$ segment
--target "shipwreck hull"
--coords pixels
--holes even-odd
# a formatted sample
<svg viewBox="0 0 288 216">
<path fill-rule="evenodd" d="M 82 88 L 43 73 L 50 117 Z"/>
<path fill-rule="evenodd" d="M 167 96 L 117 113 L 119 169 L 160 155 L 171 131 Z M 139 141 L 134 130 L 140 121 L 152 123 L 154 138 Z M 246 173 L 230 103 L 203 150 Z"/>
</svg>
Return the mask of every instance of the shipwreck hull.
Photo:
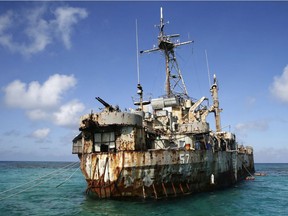
<svg viewBox="0 0 288 216">
<path fill-rule="evenodd" d="M 140 53 L 161 52 L 165 57 L 165 95 L 155 98 L 145 99 L 138 76 L 137 96 L 132 100 L 136 108 L 123 111 L 117 106 L 113 106 L 99 97 L 94 98 L 105 107 L 99 112 L 92 112 L 81 116 L 79 124 L 80 134 L 73 139 L 72 153 L 77 154 L 80 159 L 82 172 L 87 182 L 87 193 L 95 195 L 100 198 L 121 198 L 126 197 L 155 198 L 170 197 L 217 189 L 230 186 L 254 173 L 253 147 L 238 145 L 235 133 L 222 131 L 220 115 L 222 109 L 219 104 L 218 89 L 218 81 L 215 74 L 210 89 L 213 104 L 209 105 L 209 99 L 204 96 L 197 100 L 193 99 L 189 95 L 176 58 L 175 49 L 180 46 L 189 44 L 194 41 L 178 42 L 179 34 L 166 35 L 164 31 L 165 24 L 161 7 L 160 16 L 159 34 L 157 38 L 158 45 L 151 49 L 140 51 Z M 210 124 L 206 121 L 209 113 L 214 113 L 215 125 L 215 130 L 210 129 Z"/>
<path fill-rule="evenodd" d="M 151 198 L 157 198 L 184 195 L 198 192 L 207 191 L 230 186 L 254 172 L 254 167 L 253 154 L 235 152 L 220 151 L 214 152 L 211 150 L 200 151 L 186 150 L 167 150 L 159 149 L 141 152 L 131 151 L 125 151 L 114 153 L 92 153 L 79 155 L 81 160 L 81 169 L 87 181 L 87 193 L 95 195 L 100 198 L 134 197 Z"/>
</svg>

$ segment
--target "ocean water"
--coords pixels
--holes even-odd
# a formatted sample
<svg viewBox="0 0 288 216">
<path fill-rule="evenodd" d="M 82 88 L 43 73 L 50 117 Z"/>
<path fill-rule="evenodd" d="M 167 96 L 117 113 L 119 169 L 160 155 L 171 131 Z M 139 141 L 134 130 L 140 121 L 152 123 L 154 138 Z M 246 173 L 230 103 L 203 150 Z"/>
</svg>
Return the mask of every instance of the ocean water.
<svg viewBox="0 0 288 216">
<path fill-rule="evenodd" d="M 265 216 L 278 215 L 288 215 L 288 164 L 255 164 L 256 171 L 265 173 L 268 175 L 256 177 L 255 181 L 244 181 L 228 189 L 176 198 L 164 200 L 131 200 L 127 201 L 111 200 L 96 200 L 85 195 L 86 183 L 79 169 L 79 163 L 57 162 L 0 162 L 0 215 L 6 216 L 23 215 L 92 215 L 189 215 L 218 216 L 229 215 L 238 216 L 257 215 Z"/>
</svg>

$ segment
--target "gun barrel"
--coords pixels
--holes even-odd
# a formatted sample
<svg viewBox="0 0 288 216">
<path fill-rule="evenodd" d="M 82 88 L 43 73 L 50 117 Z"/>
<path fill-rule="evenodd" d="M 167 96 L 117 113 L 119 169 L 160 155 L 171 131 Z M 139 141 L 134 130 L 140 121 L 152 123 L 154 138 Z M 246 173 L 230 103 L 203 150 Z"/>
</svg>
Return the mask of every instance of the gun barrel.
<svg viewBox="0 0 288 216">
<path fill-rule="evenodd" d="M 110 111 L 110 109 L 113 110 L 115 109 L 109 104 L 101 98 L 99 97 L 95 97 L 95 99 L 96 99 L 103 105 L 104 105 L 105 108 L 109 108 Z"/>
</svg>

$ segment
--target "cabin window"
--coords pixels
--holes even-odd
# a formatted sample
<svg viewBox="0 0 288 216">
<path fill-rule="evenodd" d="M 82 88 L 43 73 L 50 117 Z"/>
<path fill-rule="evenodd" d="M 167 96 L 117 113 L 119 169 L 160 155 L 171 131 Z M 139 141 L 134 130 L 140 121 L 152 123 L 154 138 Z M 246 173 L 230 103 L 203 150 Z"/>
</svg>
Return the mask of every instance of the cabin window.
<svg viewBox="0 0 288 216">
<path fill-rule="evenodd" d="M 104 132 L 102 133 L 95 133 L 94 136 L 94 150 L 97 152 L 101 151 L 102 152 L 107 152 L 111 150 L 111 149 L 115 149 L 115 133 L 113 132 Z"/>
<path fill-rule="evenodd" d="M 73 139 L 73 143 L 72 154 L 77 154 L 82 153 L 82 140 L 80 139 L 81 140 L 76 140 L 74 141 Z"/>
</svg>

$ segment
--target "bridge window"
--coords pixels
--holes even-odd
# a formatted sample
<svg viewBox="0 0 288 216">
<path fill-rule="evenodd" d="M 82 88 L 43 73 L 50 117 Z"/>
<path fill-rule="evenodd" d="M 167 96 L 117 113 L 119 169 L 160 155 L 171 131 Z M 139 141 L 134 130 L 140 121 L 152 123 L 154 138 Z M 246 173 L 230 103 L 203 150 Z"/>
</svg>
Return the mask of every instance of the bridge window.
<svg viewBox="0 0 288 216">
<path fill-rule="evenodd" d="M 113 149 L 115 149 L 115 133 L 113 132 L 105 132 L 101 133 L 95 133 L 94 136 L 94 150 L 97 152 L 101 151 L 102 152 L 107 152 Z"/>
</svg>

